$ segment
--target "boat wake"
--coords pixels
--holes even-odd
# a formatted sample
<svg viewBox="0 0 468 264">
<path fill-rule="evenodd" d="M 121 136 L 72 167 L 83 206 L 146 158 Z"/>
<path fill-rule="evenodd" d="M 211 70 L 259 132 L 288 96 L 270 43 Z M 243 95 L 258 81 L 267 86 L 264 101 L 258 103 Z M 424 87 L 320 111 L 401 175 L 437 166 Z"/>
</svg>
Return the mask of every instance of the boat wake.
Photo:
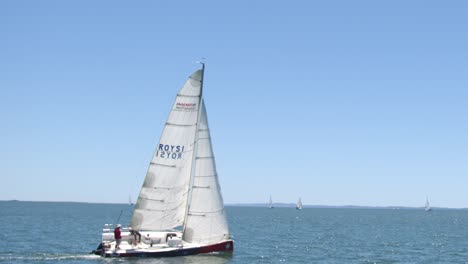
<svg viewBox="0 0 468 264">
<path fill-rule="evenodd" d="M 43 253 L 35 253 L 27 255 L 18 255 L 18 253 L 10 254 L 0 253 L 0 263 L 47 263 L 49 262 L 54 263 L 62 261 L 64 263 L 94 263 L 98 259 L 100 262 L 105 261 L 100 256 L 89 254 Z M 227 264 L 232 257 L 232 254 L 212 252 L 211 253 L 194 256 L 184 256 L 172 258 L 166 258 L 160 259 L 158 258 L 150 260 L 146 259 L 136 259 L 132 260 L 132 263 L 137 264 L 182 264 L 193 264 L 206 263 Z"/>
<path fill-rule="evenodd" d="M 23 255 L 11 254 L 0 254 L 0 263 L 9 263 L 19 261 L 54 261 L 63 260 L 67 261 L 74 260 L 84 260 L 99 259 L 100 257 L 95 255 L 85 254 L 76 254 L 54 253 L 36 253 L 32 254 Z"/>
</svg>

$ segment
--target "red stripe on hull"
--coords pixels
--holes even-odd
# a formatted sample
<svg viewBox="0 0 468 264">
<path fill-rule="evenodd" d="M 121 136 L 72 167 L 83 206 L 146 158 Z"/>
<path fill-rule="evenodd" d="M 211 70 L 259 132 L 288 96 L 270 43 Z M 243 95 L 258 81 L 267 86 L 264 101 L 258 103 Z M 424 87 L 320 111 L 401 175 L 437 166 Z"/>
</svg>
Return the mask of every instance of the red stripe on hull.
<svg viewBox="0 0 468 264">
<path fill-rule="evenodd" d="M 230 241 L 223 242 L 218 244 L 206 246 L 204 247 L 200 247 L 200 251 L 199 253 L 221 252 L 232 252 L 234 248 L 234 245 L 232 240 L 228 240 Z"/>
</svg>

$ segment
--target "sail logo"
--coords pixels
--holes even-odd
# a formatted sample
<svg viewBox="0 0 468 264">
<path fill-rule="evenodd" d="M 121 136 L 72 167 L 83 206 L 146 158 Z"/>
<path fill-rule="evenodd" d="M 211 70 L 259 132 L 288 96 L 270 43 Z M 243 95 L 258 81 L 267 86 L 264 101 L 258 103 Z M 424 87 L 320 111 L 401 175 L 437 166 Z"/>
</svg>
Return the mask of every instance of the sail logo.
<svg viewBox="0 0 468 264">
<path fill-rule="evenodd" d="M 189 103 L 177 102 L 175 108 L 177 110 L 191 111 L 196 109 L 197 104 L 195 103 Z"/>
<path fill-rule="evenodd" d="M 158 151 L 156 152 L 156 156 L 161 158 L 168 159 L 180 159 L 182 158 L 182 154 L 184 150 L 184 146 L 177 145 L 159 144 Z"/>
</svg>

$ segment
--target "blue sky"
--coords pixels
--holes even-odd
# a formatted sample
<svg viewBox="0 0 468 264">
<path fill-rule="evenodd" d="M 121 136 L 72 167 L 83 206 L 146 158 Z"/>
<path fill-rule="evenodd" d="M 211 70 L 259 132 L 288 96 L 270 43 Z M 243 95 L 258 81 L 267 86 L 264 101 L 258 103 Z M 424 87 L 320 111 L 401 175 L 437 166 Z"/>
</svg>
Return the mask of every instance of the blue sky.
<svg viewBox="0 0 468 264">
<path fill-rule="evenodd" d="M 205 98 L 223 194 L 226 203 L 267 203 L 270 194 L 275 202 L 295 202 L 300 195 L 304 204 L 384 206 L 388 205 L 423 206 L 427 195 L 433 206 L 468 207 L 468 73 L 468 3 L 464 1 L 229 1 L 8 1 L 0 1 L 0 178 L 0 199 L 101 202 L 127 202 L 129 195 L 135 200 L 176 93 L 188 76 L 200 66 L 193 62 L 206 57 Z"/>
</svg>

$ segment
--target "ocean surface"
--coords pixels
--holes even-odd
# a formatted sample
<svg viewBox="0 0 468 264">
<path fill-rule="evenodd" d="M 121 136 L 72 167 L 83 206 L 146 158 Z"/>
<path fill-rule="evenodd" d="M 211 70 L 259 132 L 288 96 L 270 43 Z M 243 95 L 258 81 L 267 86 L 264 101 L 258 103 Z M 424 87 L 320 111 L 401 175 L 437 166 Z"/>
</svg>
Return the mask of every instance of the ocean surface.
<svg viewBox="0 0 468 264">
<path fill-rule="evenodd" d="M 133 209 L 130 205 L 71 203 L 0 201 L 0 263 L 136 263 L 155 263 L 159 264 L 174 263 L 360 263 L 468 263 L 468 210 L 450 210 L 436 209 L 431 212 L 426 212 L 421 209 L 374 209 L 308 208 L 297 210 L 293 208 L 227 207 L 228 219 L 231 233 L 235 241 L 235 249 L 233 254 L 221 255 L 217 254 L 155 259 L 105 259 L 88 253 L 99 245 L 101 232 L 104 223 L 120 223 L 127 226 Z"/>
</svg>

